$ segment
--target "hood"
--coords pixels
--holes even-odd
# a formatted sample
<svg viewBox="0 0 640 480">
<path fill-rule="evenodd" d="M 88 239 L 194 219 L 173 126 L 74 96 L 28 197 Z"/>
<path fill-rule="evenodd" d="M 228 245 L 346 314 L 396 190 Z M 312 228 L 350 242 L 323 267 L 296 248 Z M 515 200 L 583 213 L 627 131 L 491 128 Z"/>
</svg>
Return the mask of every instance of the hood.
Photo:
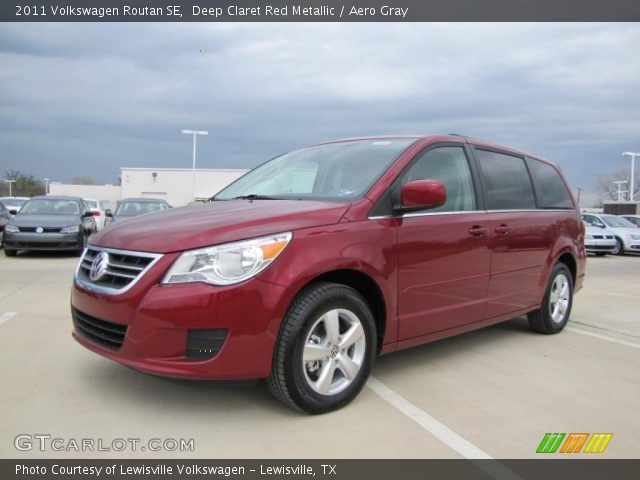
<svg viewBox="0 0 640 480">
<path fill-rule="evenodd" d="M 30 215 L 18 214 L 11 220 L 10 224 L 19 227 L 58 227 L 62 228 L 68 226 L 79 225 L 82 223 L 79 215 Z"/>
<path fill-rule="evenodd" d="M 91 244 L 111 248 L 158 253 L 165 253 L 192 249 L 265 235 L 310 227 L 328 225 L 338 223 L 351 204 L 344 203 L 313 201 L 275 200 L 230 200 L 187 206 L 120 220 L 91 238 Z"/>
</svg>

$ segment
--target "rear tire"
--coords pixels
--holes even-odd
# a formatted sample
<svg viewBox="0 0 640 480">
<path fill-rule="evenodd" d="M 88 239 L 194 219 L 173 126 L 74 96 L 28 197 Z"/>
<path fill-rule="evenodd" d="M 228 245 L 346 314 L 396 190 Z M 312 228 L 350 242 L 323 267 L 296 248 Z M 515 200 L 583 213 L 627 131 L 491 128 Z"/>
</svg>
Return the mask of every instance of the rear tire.
<svg viewBox="0 0 640 480">
<path fill-rule="evenodd" d="M 271 375 L 267 380 L 268 387 L 276 398 L 289 407 L 311 414 L 320 414 L 341 408 L 353 400 L 363 387 L 369 375 L 376 353 L 376 329 L 373 315 L 368 304 L 356 290 L 340 284 L 330 283 L 317 283 L 304 290 L 293 302 L 282 324 L 275 348 Z"/>
<path fill-rule="evenodd" d="M 573 279 L 570 271 L 564 263 L 557 263 L 554 267 L 550 278 L 542 304 L 540 308 L 528 314 L 528 319 L 530 327 L 533 331 L 545 334 L 555 334 L 561 331 L 565 326 L 568 321 L 571 312 L 573 296 Z"/>
<path fill-rule="evenodd" d="M 10 257 L 15 257 L 17 254 L 17 250 L 15 250 L 4 248 L 4 252 L 5 256 Z"/>
</svg>

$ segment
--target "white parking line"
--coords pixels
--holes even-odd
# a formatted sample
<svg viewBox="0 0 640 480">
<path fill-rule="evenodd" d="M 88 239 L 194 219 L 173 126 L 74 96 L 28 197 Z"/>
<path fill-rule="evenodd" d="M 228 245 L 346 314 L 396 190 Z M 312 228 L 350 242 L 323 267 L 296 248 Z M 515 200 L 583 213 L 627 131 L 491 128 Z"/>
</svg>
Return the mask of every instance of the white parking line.
<svg viewBox="0 0 640 480">
<path fill-rule="evenodd" d="M 12 318 L 16 315 L 17 315 L 17 312 L 7 312 L 1 315 L 0 316 L 0 325 L 4 324 L 6 322 Z"/>
<path fill-rule="evenodd" d="M 379 396 L 449 447 L 457 452 L 466 459 L 470 459 L 481 470 L 498 480 L 524 480 L 522 477 L 461 436 L 442 423 L 401 396 L 371 375 L 367 382 L 367 386 Z M 486 460 L 494 460 L 487 463 Z"/>
<path fill-rule="evenodd" d="M 619 344 L 638 349 L 640 349 L 640 344 L 629 342 L 612 337 L 586 331 L 585 330 L 572 327 L 566 327 L 567 330 L 577 333 L 608 341 L 610 342 Z"/>
<path fill-rule="evenodd" d="M 419 408 L 405 399 L 374 377 L 370 377 L 366 385 L 383 399 L 392 405 L 405 415 L 410 418 L 441 441 L 467 459 L 491 459 L 492 457 L 483 451 Z"/>
<path fill-rule="evenodd" d="M 616 292 L 605 292 L 611 295 L 629 298 L 633 298 L 636 299 L 639 297 L 636 295 L 634 295 Z"/>
</svg>

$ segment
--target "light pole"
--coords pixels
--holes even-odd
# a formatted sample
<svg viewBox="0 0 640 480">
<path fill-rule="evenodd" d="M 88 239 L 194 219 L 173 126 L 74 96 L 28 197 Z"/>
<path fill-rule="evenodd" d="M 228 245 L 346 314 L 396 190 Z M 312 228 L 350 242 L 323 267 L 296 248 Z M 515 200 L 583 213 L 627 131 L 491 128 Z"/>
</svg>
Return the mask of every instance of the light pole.
<svg viewBox="0 0 640 480">
<path fill-rule="evenodd" d="M 624 184 L 629 183 L 626 181 L 613 181 L 612 183 L 617 185 L 618 195 L 618 202 L 622 202 L 622 193 L 627 191 L 624 191 L 620 188 L 622 188 L 622 184 Z"/>
<path fill-rule="evenodd" d="M 629 189 L 629 193 L 630 201 L 633 202 L 635 184 L 634 181 L 635 159 L 636 156 L 640 156 L 640 153 L 628 152 L 623 152 L 622 155 L 625 156 L 630 156 L 631 158 L 631 171 Z"/>
<path fill-rule="evenodd" d="M 9 197 L 12 197 L 12 184 L 16 182 L 15 180 L 4 180 L 6 181 L 4 182 L 9 184 Z"/>
<path fill-rule="evenodd" d="M 49 183 L 50 179 L 48 178 L 44 178 L 45 186 L 45 195 L 48 195 L 49 193 Z"/>
<path fill-rule="evenodd" d="M 208 131 L 204 131 L 188 130 L 183 129 L 181 132 L 183 134 L 188 134 L 193 136 L 193 150 L 192 154 L 193 158 L 192 169 L 192 193 L 193 201 L 197 200 L 196 199 L 195 190 L 195 180 L 196 158 L 196 141 L 197 135 L 208 135 Z"/>
</svg>

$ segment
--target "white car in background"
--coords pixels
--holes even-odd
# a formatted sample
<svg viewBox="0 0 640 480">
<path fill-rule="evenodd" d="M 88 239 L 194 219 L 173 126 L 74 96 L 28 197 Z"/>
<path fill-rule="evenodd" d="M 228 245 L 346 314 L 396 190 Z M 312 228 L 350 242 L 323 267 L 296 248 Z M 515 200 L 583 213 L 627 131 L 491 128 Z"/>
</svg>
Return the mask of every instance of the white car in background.
<svg viewBox="0 0 640 480">
<path fill-rule="evenodd" d="M 29 198 L 30 197 L 1 197 L 0 200 L 5 206 L 9 211 L 19 211 L 20 209 Z M 11 217 L 16 216 L 12 214 Z"/>
<path fill-rule="evenodd" d="M 605 256 L 603 255 L 614 253 L 617 247 L 617 243 L 614 234 L 605 227 L 599 227 L 593 226 L 587 223 L 586 225 L 585 246 L 586 253 L 594 253 L 599 256 Z"/>
<path fill-rule="evenodd" d="M 97 227 L 97 231 L 100 231 L 105 228 L 106 224 L 106 217 L 105 210 L 106 210 L 105 206 L 101 201 L 94 199 L 90 199 L 84 198 L 85 201 L 89 207 L 93 214 L 95 222 Z"/>
<path fill-rule="evenodd" d="M 622 255 L 626 252 L 636 252 L 640 253 L 640 230 L 632 223 L 619 216 L 607 214 L 600 214 L 582 213 L 582 220 L 588 225 L 601 228 L 605 227 L 615 235 L 616 247 L 611 253 L 618 255 Z"/>
<path fill-rule="evenodd" d="M 635 226 L 640 228 L 640 215 L 621 215 L 619 216 L 630 222 L 634 224 Z"/>
</svg>

